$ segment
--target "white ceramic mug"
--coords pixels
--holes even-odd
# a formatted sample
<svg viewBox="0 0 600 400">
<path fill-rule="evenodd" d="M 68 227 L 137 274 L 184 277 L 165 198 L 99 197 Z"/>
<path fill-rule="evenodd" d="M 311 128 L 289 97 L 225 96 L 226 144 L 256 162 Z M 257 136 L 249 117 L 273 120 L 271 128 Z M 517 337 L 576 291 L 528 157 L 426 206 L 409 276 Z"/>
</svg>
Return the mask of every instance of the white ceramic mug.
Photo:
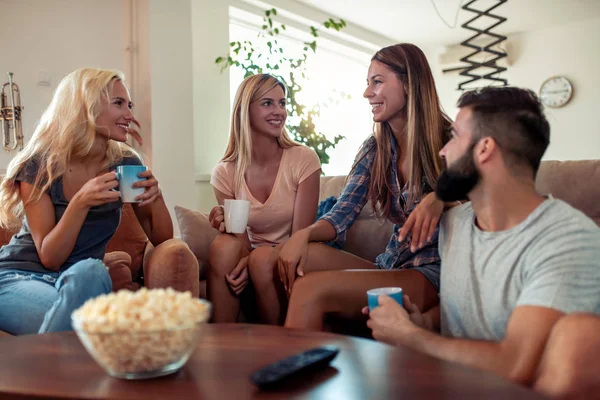
<svg viewBox="0 0 600 400">
<path fill-rule="evenodd" d="M 121 199 L 123 203 L 138 203 L 141 202 L 134 199 L 145 192 L 145 187 L 135 188 L 132 187 L 133 183 L 142 180 L 146 180 L 146 178 L 139 178 L 139 173 L 146 171 L 148 167 L 141 165 L 121 165 L 116 167 L 117 179 L 119 182 L 119 190 L 121 194 Z"/>
<path fill-rule="evenodd" d="M 248 221 L 250 206 L 250 202 L 247 200 L 225 199 L 224 204 L 224 214 L 226 233 L 236 233 L 238 234 L 245 233 Z"/>
</svg>

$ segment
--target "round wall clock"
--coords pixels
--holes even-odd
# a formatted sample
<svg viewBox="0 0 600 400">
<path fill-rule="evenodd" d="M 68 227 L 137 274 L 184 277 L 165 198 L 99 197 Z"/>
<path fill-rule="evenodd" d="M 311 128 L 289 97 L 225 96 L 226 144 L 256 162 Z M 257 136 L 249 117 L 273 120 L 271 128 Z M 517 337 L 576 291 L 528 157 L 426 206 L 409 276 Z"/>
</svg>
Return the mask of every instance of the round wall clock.
<svg viewBox="0 0 600 400">
<path fill-rule="evenodd" d="M 571 98 L 573 93 L 573 89 L 570 81 L 565 76 L 555 76 L 549 78 L 542 83 L 540 90 L 540 97 L 543 104 L 549 107 L 556 108 L 564 106 Z"/>
</svg>

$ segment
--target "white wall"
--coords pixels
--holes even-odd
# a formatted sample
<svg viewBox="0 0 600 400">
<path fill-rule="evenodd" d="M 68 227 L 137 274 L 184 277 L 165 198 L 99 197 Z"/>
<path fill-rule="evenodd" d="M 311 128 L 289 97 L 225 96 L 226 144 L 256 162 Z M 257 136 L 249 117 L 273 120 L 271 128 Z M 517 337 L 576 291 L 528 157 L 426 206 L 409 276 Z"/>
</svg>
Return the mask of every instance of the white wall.
<svg viewBox="0 0 600 400">
<path fill-rule="evenodd" d="M 23 131 L 26 142 L 30 139 L 39 118 L 47 106 L 60 79 L 75 69 L 88 66 L 93 67 L 119 69 L 126 72 L 126 59 L 127 35 L 124 28 L 127 15 L 127 2 L 120 0 L 0 0 L 0 34 L 2 38 L 0 62 L 0 84 L 7 81 L 6 71 L 14 72 L 14 81 L 20 86 L 23 109 Z M 15 152 L 9 153 L 0 148 L 0 172 L 4 171 Z M 38 72 L 43 70 L 47 72 L 50 78 L 50 86 L 37 86 Z"/>
<path fill-rule="evenodd" d="M 149 31 L 152 102 L 152 120 L 153 170 L 159 181 L 169 209 L 173 214 L 173 206 L 177 204 L 194 209 L 197 196 L 195 184 L 193 120 L 193 84 L 191 6 L 190 0 L 173 0 L 169 1 L 151 0 L 149 10 Z"/>
<path fill-rule="evenodd" d="M 510 85 L 529 88 L 538 93 L 540 86 L 544 80 L 553 75 L 564 75 L 573 83 L 574 95 L 568 104 L 559 109 L 546 108 L 546 113 L 551 126 L 551 143 L 544 157 L 547 160 L 600 159 L 600 17 L 583 21 L 541 30 L 509 36 L 506 45 L 512 63 L 504 74 Z M 465 79 L 456 73 L 442 74 L 441 70 L 444 66 L 436 65 L 440 50 L 428 52 L 428 57 L 434 65 L 436 80 L 443 106 L 452 119 L 457 111 L 455 104 L 461 93 L 457 89 L 458 83 Z"/>
<path fill-rule="evenodd" d="M 230 122 L 229 71 L 220 72 L 220 66 L 215 65 L 215 58 L 228 54 L 229 48 L 229 10 L 228 1 L 199 0 L 192 0 L 192 37 L 193 77 L 193 106 L 195 173 L 198 197 L 194 207 L 202 211 L 209 211 L 212 206 L 216 204 L 214 193 L 209 181 L 211 170 L 222 157 L 228 140 Z"/>
<path fill-rule="evenodd" d="M 527 87 L 537 92 L 543 80 L 552 75 L 565 75 L 573 82 L 575 93 L 571 101 L 562 109 L 546 109 L 552 131 L 551 144 L 544 158 L 561 160 L 576 159 L 600 159 L 600 136 L 598 132 L 600 124 L 600 75 L 597 70 L 600 60 L 600 19 L 590 20 L 510 36 L 507 45 L 512 63 L 505 74 L 511 85 Z M 223 76 L 215 73 L 212 64 L 224 38 L 223 30 L 215 31 L 226 24 L 222 8 L 218 13 L 204 9 L 206 16 L 197 11 L 193 13 L 194 26 L 200 21 L 204 31 L 209 31 L 214 41 L 202 49 L 194 45 L 194 63 L 204 59 L 203 67 L 199 69 L 194 65 L 194 124 L 196 144 L 196 158 L 198 197 L 197 208 L 207 212 L 215 202 L 211 187 L 205 180 L 210 169 L 222 154 L 225 146 L 229 116 L 229 105 L 217 94 L 210 97 L 200 90 L 198 74 L 205 80 L 216 79 L 211 87 L 211 93 L 219 92 L 219 87 L 225 87 Z M 455 103 L 461 93 L 455 89 L 462 78 L 455 73 L 443 75 L 437 61 L 442 49 L 435 46 L 422 46 L 433 66 L 442 103 L 449 115 L 454 119 L 456 112 Z M 204 8 L 208 0 L 192 0 L 193 4 L 200 5 L 197 10 Z M 222 108 L 215 107 L 206 103 L 207 98 L 220 104 Z M 198 29 L 194 28 L 194 41 L 199 40 Z M 220 124 L 221 128 L 214 130 L 210 129 L 211 124 Z M 210 109 L 210 113 L 203 112 Z"/>
<path fill-rule="evenodd" d="M 36 123 L 49 102 L 60 79 L 75 69 L 86 66 L 121 69 L 125 72 L 135 105 L 136 117 L 142 122 L 146 160 L 159 180 L 170 211 L 177 204 L 191 208 L 209 209 L 214 201 L 212 189 L 207 182 L 196 182 L 196 176 L 205 178 L 222 153 L 227 139 L 229 111 L 228 73 L 221 74 L 213 59 L 228 51 L 228 2 L 214 4 L 207 0 L 43 0 L 0 0 L 1 19 L 0 36 L 14 39 L 3 42 L 0 71 L 12 71 L 22 93 L 25 142 L 30 139 Z M 39 70 L 46 70 L 51 79 L 50 86 L 36 85 Z M 0 173 L 4 172 L 13 154 L 0 150 Z M 7 79 L 0 74 L 0 83 Z M 192 12 L 196 22 L 192 25 Z"/>
<path fill-rule="evenodd" d="M 150 33 L 150 0 L 127 0 L 129 13 L 125 28 L 130 38 L 128 49 L 126 82 L 134 104 L 134 113 L 141 126 L 141 133 L 143 137 L 143 144 L 141 148 L 146 164 L 153 169 L 152 136 L 152 101 L 150 47 L 149 37 Z M 133 140 L 131 145 L 138 146 Z"/>
<path fill-rule="evenodd" d="M 24 109 L 24 131 L 27 141 L 31 136 L 35 123 L 48 103 L 60 78 L 78 67 L 89 66 L 123 69 L 129 78 L 138 118 L 145 118 L 145 132 L 152 147 L 143 150 L 152 156 L 149 161 L 160 182 L 170 210 L 177 204 L 207 212 L 215 201 L 211 186 L 206 181 L 211 169 L 223 154 L 229 129 L 229 81 L 227 72 L 222 74 L 214 63 L 214 58 L 227 52 L 229 22 L 227 1 L 202 0 L 135 0 L 138 6 L 133 59 L 128 51 L 131 36 L 129 20 L 131 2 L 123 0 L 0 0 L 2 16 L 0 36 L 15 39 L 15 32 L 20 32 L 18 39 L 4 41 L 0 67 L 0 73 L 15 72 L 15 81 L 21 86 Z M 596 72 L 600 61 L 600 18 L 573 24 L 511 36 L 508 45 L 513 63 L 505 75 L 513 85 L 530 87 L 537 92 L 542 81 L 550 75 L 564 74 L 573 82 L 575 93 L 570 103 L 561 109 L 548 110 L 552 131 L 552 142 L 545 159 L 600 159 L 600 93 L 600 75 Z M 441 49 L 424 48 L 432 64 L 443 104 L 452 118 L 456 111 L 454 105 L 461 92 L 455 91 L 460 77 L 456 74 L 441 74 L 437 59 Z M 51 87 L 36 85 L 38 70 L 47 70 L 51 78 Z M 0 173 L 12 156 L 0 149 Z M 0 75 L 0 83 L 6 80 L 4 75 Z"/>
<path fill-rule="evenodd" d="M 165 198 L 171 211 L 175 205 L 207 211 L 216 203 L 212 188 L 208 181 L 211 170 L 221 157 L 227 142 L 229 127 L 229 76 L 227 72 L 222 73 L 214 61 L 217 57 L 228 52 L 229 30 L 228 2 L 215 2 L 208 0 L 178 0 L 172 1 L 150 0 L 149 46 L 150 50 L 152 103 L 152 133 L 154 171 L 160 179 Z"/>
</svg>

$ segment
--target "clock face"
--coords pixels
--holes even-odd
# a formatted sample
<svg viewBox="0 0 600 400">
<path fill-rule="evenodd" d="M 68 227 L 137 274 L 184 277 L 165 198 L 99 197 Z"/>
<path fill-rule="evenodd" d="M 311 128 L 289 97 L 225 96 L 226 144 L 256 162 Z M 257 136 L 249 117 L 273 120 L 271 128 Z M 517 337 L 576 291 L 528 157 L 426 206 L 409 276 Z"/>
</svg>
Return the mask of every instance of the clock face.
<svg viewBox="0 0 600 400">
<path fill-rule="evenodd" d="M 560 76 L 556 76 L 548 79 L 543 83 L 540 89 L 540 98 L 544 105 L 555 108 L 564 106 L 571 98 L 573 90 L 571 84 L 567 78 Z"/>
</svg>

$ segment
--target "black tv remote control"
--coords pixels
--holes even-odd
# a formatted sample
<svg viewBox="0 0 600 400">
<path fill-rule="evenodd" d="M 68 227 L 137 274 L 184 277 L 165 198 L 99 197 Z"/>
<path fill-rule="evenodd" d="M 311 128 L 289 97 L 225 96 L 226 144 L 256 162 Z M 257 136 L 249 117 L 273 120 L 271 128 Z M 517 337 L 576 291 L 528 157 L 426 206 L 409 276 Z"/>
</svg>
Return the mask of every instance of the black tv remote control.
<svg viewBox="0 0 600 400">
<path fill-rule="evenodd" d="M 340 350 L 334 347 L 320 347 L 311 349 L 276 362 L 258 370 L 253 373 L 250 378 L 253 383 L 259 387 L 265 388 L 281 382 L 292 376 L 297 374 L 320 369 L 327 366 L 331 360 L 333 360 Z"/>
</svg>

